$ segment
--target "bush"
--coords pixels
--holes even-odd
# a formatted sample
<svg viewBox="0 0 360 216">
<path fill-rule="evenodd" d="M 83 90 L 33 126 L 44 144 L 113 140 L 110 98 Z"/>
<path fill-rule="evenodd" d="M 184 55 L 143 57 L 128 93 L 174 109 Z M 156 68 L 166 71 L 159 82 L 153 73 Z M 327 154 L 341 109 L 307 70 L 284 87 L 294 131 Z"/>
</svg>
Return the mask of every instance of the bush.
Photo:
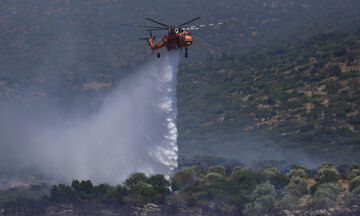
<svg viewBox="0 0 360 216">
<path fill-rule="evenodd" d="M 338 191 L 334 183 L 327 183 L 325 184 L 321 184 L 317 189 L 314 195 L 310 200 L 307 205 L 308 208 L 313 209 L 326 209 L 334 206 L 337 200 L 338 195 Z"/>
<path fill-rule="evenodd" d="M 320 183 L 321 184 L 331 182 L 336 182 L 340 179 L 340 175 L 336 168 L 330 163 L 326 163 L 319 166 L 317 173 L 315 177 L 316 181 Z"/>
<path fill-rule="evenodd" d="M 291 180 L 291 178 L 296 177 L 300 177 L 305 179 L 309 178 L 308 177 L 304 169 L 292 169 L 286 174 Z"/>
<path fill-rule="evenodd" d="M 289 185 L 287 186 L 285 190 L 290 193 L 298 197 L 299 197 L 307 193 L 308 192 L 307 187 L 307 180 L 303 178 L 297 177 L 293 177 L 290 181 Z"/>
<path fill-rule="evenodd" d="M 200 167 L 196 166 L 193 166 L 189 168 L 184 168 L 181 170 L 175 173 L 171 180 L 171 186 L 174 191 L 182 189 L 194 183 L 195 181 L 199 176 L 201 172 L 201 171 Z"/>
<path fill-rule="evenodd" d="M 224 181 L 225 180 L 223 176 L 222 175 L 218 173 L 212 172 L 213 173 L 209 173 L 205 176 L 206 182 L 211 184 L 216 183 L 220 183 Z"/>
<path fill-rule="evenodd" d="M 231 178 L 234 178 L 235 176 L 242 175 L 245 173 L 247 173 L 252 172 L 251 168 L 245 167 L 235 167 L 232 172 L 231 174 Z"/>
<path fill-rule="evenodd" d="M 226 168 L 223 166 L 211 166 L 213 167 L 209 167 L 206 171 L 206 173 L 217 173 L 225 177 L 226 175 Z"/>
<path fill-rule="evenodd" d="M 270 195 L 266 195 L 258 198 L 257 199 L 257 200 L 252 203 L 249 203 L 245 205 L 245 209 L 243 212 L 244 215 L 250 215 L 248 216 L 259 215 L 264 215 L 265 213 L 269 213 L 275 210 L 275 197 Z"/>
<path fill-rule="evenodd" d="M 325 162 L 327 163 L 323 163 L 319 165 L 318 170 L 324 168 L 329 168 L 334 167 L 332 163 L 330 162 Z"/>
<path fill-rule="evenodd" d="M 250 197 L 252 202 L 245 205 L 244 215 L 264 215 L 264 213 L 267 213 L 272 212 L 275 207 L 275 200 L 276 195 L 275 188 L 274 186 L 267 182 L 263 184 L 261 184 L 256 186 L 255 190 L 251 193 Z"/>
<path fill-rule="evenodd" d="M 353 169 L 347 172 L 347 179 L 350 181 L 354 178 L 358 176 L 360 176 L 360 169 Z"/>
<path fill-rule="evenodd" d="M 257 185 L 255 189 L 251 194 L 251 199 L 255 201 L 258 198 L 266 195 L 270 195 L 275 197 L 276 196 L 275 187 L 269 183 L 267 181 L 266 183 Z"/>
<path fill-rule="evenodd" d="M 281 210 L 294 210 L 299 208 L 299 198 L 293 194 L 288 192 L 284 192 L 286 193 L 283 193 L 281 198 L 278 204 L 278 208 Z"/>
<path fill-rule="evenodd" d="M 300 169 L 304 170 L 305 173 L 309 172 L 308 171 L 308 169 L 306 167 L 298 165 L 293 165 L 292 164 L 291 169 Z"/>
<path fill-rule="evenodd" d="M 347 207 L 351 207 L 353 205 L 359 205 L 360 201 L 360 186 L 359 186 L 355 188 L 350 192 L 350 193 L 345 196 L 344 201 L 345 199 L 345 204 Z"/>
<path fill-rule="evenodd" d="M 148 180 L 148 179 L 144 173 L 135 173 L 131 174 L 129 178 L 125 180 L 125 184 L 124 182 L 125 187 L 129 189 L 130 190 L 134 189 L 138 184 L 142 183 L 146 183 Z"/>
<path fill-rule="evenodd" d="M 281 174 L 279 170 L 276 167 L 272 166 L 266 166 L 266 167 L 259 169 L 259 174 L 266 180 L 270 180 L 272 178 Z"/>
<path fill-rule="evenodd" d="M 288 185 L 290 181 L 289 182 L 289 178 L 285 175 L 284 176 L 282 175 L 277 175 L 279 176 L 275 176 L 270 179 L 270 183 L 275 186 L 276 190 L 278 190 L 282 189 L 287 185 Z"/>
<path fill-rule="evenodd" d="M 313 185 L 312 185 L 309 190 L 310 194 L 313 195 L 314 195 L 316 191 L 320 185 L 321 184 L 317 183 Z"/>
<path fill-rule="evenodd" d="M 152 176 L 149 177 L 147 182 L 151 185 L 155 187 L 168 187 L 170 186 L 170 182 L 166 179 L 165 178 L 163 175 L 158 175 L 160 174 Z"/>
<path fill-rule="evenodd" d="M 244 191 L 253 191 L 258 183 L 259 183 L 261 179 L 257 173 L 248 168 L 245 168 L 240 170 L 235 168 L 229 180 L 227 186 L 229 189 L 227 190 L 231 192 L 232 193 L 240 193 Z"/>
<path fill-rule="evenodd" d="M 357 187 L 359 187 L 360 185 L 360 176 L 356 176 L 358 177 L 355 177 L 351 180 L 349 184 L 350 188 L 349 187 L 350 191 L 351 191 Z"/>
</svg>

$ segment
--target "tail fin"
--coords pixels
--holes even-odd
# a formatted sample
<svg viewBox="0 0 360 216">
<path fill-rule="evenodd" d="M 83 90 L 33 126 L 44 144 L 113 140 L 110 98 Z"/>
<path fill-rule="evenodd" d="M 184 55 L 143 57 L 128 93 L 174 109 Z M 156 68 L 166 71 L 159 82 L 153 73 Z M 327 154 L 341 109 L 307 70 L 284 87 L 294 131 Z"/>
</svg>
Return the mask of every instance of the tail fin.
<svg viewBox="0 0 360 216">
<path fill-rule="evenodd" d="M 155 48 L 155 46 L 152 39 L 150 38 L 147 39 L 147 40 L 149 44 L 153 51 Z"/>
</svg>

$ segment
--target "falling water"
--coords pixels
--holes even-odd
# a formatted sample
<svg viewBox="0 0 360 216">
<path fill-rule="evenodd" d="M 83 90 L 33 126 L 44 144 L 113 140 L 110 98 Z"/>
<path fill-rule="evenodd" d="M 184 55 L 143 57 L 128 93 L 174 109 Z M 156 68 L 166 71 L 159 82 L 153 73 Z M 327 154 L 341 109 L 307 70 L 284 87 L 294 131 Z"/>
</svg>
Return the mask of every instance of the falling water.
<svg viewBox="0 0 360 216">
<path fill-rule="evenodd" d="M 46 115 L 37 116 L 27 111 L 22 110 L 28 117 L 12 122 L 13 128 L 17 128 L 17 138 L 7 137 L 3 138 L 17 146 L 15 153 L 16 163 L 24 167 L 35 167 L 46 175 L 69 181 L 73 179 L 90 179 L 97 183 L 105 182 L 113 184 L 121 183 L 131 172 L 144 172 L 148 174 L 159 174 L 170 175 L 173 169 L 177 167 L 177 155 L 178 149 L 177 144 L 176 111 L 176 78 L 179 61 L 179 54 L 175 52 L 163 56 L 159 59 L 153 59 L 140 70 L 134 72 L 132 76 L 120 82 L 119 86 L 110 94 L 106 96 L 98 112 L 90 116 L 80 117 L 60 118 L 54 122 L 48 123 Z M 51 115 L 58 115 L 54 110 Z M 37 119 L 32 122 L 28 119 Z"/>
</svg>

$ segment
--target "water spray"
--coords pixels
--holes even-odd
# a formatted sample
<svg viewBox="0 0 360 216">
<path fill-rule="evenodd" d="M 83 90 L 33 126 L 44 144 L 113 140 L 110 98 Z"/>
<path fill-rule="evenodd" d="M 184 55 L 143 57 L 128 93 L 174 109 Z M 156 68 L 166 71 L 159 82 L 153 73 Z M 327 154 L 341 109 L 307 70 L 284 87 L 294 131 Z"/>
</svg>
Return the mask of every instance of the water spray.
<svg viewBox="0 0 360 216">
<path fill-rule="evenodd" d="M 131 76 L 121 81 L 118 87 L 105 97 L 99 110 L 91 115 L 86 117 L 60 118 L 47 124 L 47 117 L 42 115 L 37 116 L 25 110 L 19 110 L 15 113 L 23 112 L 25 116 L 30 116 L 38 121 L 30 121 L 26 118 L 22 118 L 17 122 L 12 122 L 17 130 L 17 135 L 20 139 L 10 137 L 4 138 L 18 146 L 14 152 L 16 162 L 21 168 L 34 167 L 39 170 L 45 175 L 69 182 L 73 179 L 89 179 L 96 183 L 102 183 L 119 184 L 133 172 L 143 172 L 147 174 L 162 174 L 169 176 L 177 166 L 178 149 L 177 144 L 176 111 L 176 78 L 179 61 L 179 52 L 170 52 L 159 59 L 153 60 Z M 51 115 L 60 115 L 54 110 L 50 110 Z"/>
</svg>

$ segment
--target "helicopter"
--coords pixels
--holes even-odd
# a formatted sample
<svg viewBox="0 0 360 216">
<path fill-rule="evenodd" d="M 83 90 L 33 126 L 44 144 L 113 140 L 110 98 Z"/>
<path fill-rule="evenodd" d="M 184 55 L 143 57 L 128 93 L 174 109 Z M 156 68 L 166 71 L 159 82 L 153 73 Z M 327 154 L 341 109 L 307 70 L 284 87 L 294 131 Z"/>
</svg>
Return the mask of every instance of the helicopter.
<svg viewBox="0 0 360 216">
<path fill-rule="evenodd" d="M 149 30 L 150 37 L 144 38 L 139 38 L 142 40 L 146 40 L 150 46 L 153 52 L 156 51 L 158 59 L 160 56 L 159 48 L 165 47 L 169 51 L 176 49 L 181 51 L 185 48 L 185 58 L 189 57 L 188 56 L 188 47 L 192 46 L 193 40 L 190 32 L 184 30 L 196 29 L 192 26 L 187 28 L 185 26 L 201 18 L 197 17 L 177 26 L 165 24 L 150 18 L 144 18 L 148 21 L 155 23 L 160 26 L 148 26 L 128 24 L 119 24 L 125 26 L 145 28 L 148 32 Z M 163 30 L 168 30 L 168 34 L 165 34 L 161 40 L 157 43 L 155 43 L 156 36 L 153 36 L 152 33 L 154 31 L 161 31 Z"/>
</svg>

